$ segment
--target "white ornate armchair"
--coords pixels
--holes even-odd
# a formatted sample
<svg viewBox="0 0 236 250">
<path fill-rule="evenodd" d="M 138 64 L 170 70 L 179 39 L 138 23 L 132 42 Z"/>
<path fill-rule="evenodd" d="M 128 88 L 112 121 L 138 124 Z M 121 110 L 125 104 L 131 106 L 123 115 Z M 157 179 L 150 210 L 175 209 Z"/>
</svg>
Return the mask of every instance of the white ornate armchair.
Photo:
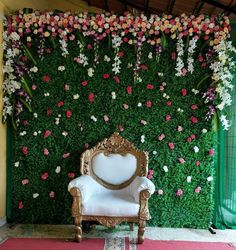
<svg viewBox="0 0 236 250">
<path fill-rule="evenodd" d="M 143 243 L 144 239 L 144 234 L 146 222 L 150 217 L 148 207 L 148 200 L 155 190 L 155 186 L 150 180 L 146 178 L 148 170 L 148 153 L 137 150 L 131 143 L 120 136 L 119 133 L 115 133 L 109 138 L 104 140 L 91 149 L 85 151 L 81 157 L 81 167 L 80 165 L 81 176 L 73 180 L 69 183 L 68 190 L 73 197 L 72 211 L 72 215 L 75 225 L 75 240 L 80 242 L 82 238 L 82 221 L 97 221 L 103 225 L 113 227 L 118 224 L 125 221 L 130 223 L 130 229 L 133 230 L 133 224 L 138 222 L 138 243 Z"/>
</svg>

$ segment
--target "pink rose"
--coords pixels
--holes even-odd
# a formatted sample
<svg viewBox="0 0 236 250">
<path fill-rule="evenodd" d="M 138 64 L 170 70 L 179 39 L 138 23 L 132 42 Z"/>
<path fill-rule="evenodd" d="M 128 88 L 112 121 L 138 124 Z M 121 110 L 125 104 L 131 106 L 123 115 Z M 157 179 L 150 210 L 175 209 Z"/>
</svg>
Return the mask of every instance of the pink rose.
<svg viewBox="0 0 236 250">
<path fill-rule="evenodd" d="M 150 108 L 152 106 L 152 102 L 149 100 L 147 101 L 146 102 L 146 107 Z"/>
<path fill-rule="evenodd" d="M 118 85 L 120 82 L 120 80 L 118 76 L 114 76 L 113 78 Z"/>
<path fill-rule="evenodd" d="M 194 123 L 198 123 L 198 118 L 197 118 L 193 116 L 191 116 L 191 122 Z"/>
<path fill-rule="evenodd" d="M 191 136 L 191 139 L 196 139 L 196 135 L 195 134 L 191 134 L 190 138 Z"/>
<path fill-rule="evenodd" d="M 90 103 L 91 101 L 91 103 L 94 102 L 94 94 L 92 93 L 90 93 L 88 97 Z"/>
<path fill-rule="evenodd" d="M 33 89 L 31 90 L 36 90 L 37 88 L 37 87 L 34 83 L 31 88 Z"/>
<path fill-rule="evenodd" d="M 45 154 L 43 155 L 49 155 L 49 150 L 46 148 L 45 148 L 43 153 Z"/>
<path fill-rule="evenodd" d="M 57 104 L 58 107 L 62 107 L 64 104 L 64 102 L 63 101 L 59 101 Z"/>
<path fill-rule="evenodd" d="M 147 123 L 148 122 L 144 120 L 140 120 L 140 122 L 142 125 L 146 125 Z"/>
<path fill-rule="evenodd" d="M 87 49 L 91 50 L 93 48 L 91 44 L 87 44 Z"/>
<path fill-rule="evenodd" d="M 160 91 L 164 91 L 164 86 L 160 85 Z"/>
<path fill-rule="evenodd" d="M 187 95 L 187 91 L 184 87 L 181 91 L 182 96 L 186 96 Z"/>
<path fill-rule="evenodd" d="M 103 78 L 106 79 L 110 78 L 110 75 L 106 73 L 107 74 L 103 74 Z"/>
<path fill-rule="evenodd" d="M 109 121 L 109 117 L 106 115 L 104 115 L 103 118 L 105 122 L 108 122 Z"/>
<path fill-rule="evenodd" d="M 158 136 L 158 140 L 161 141 L 166 137 L 164 136 L 166 135 L 162 134 Z"/>
<path fill-rule="evenodd" d="M 201 162 L 200 164 L 200 161 L 196 161 L 195 165 L 196 163 L 196 166 L 200 166 Z"/>
<path fill-rule="evenodd" d="M 146 88 L 150 90 L 154 89 L 154 85 L 152 84 L 147 84 Z"/>
<path fill-rule="evenodd" d="M 120 51 L 117 53 L 118 58 L 119 57 L 123 57 L 124 56 L 124 52 Z"/>
<path fill-rule="evenodd" d="M 53 191 L 52 190 L 49 194 L 50 199 L 51 198 L 54 198 L 55 196 L 55 192 Z"/>
<path fill-rule="evenodd" d="M 172 102 L 171 101 L 167 101 L 166 104 L 166 106 L 171 106 L 172 104 Z"/>
<path fill-rule="evenodd" d="M 172 60 L 176 60 L 176 52 L 172 52 L 171 54 L 171 58 Z"/>
<path fill-rule="evenodd" d="M 187 142 L 191 142 L 192 140 L 191 136 L 190 138 L 189 136 L 186 140 Z"/>
<path fill-rule="evenodd" d="M 178 189 L 176 192 L 176 196 L 182 196 L 183 194 L 183 190 L 182 189 Z"/>
<path fill-rule="evenodd" d="M 22 182 L 22 185 L 26 185 L 30 182 L 29 181 L 28 179 L 24 179 L 20 182 Z"/>
<path fill-rule="evenodd" d="M 66 113 L 66 117 L 69 118 L 72 116 L 72 111 L 71 110 L 67 110 Z"/>
<path fill-rule="evenodd" d="M 148 70 L 148 66 L 144 65 L 143 63 L 142 65 L 141 63 L 140 68 L 144 70 Z"/>
<path fill-rule="evenodd" d="M 178 160 L 181 164 L 185 163 L 185 160 L 183 158 L 179 158 Z"/>
<path fill-rule="evenodd" d="M 85 87 L 88 83 L 86 80 L 81 83 L 83 87 L 84 86 Z"/>
<path fill-rule="evenodd" d="M 49 175 L 46 171 L 45 174 L 44 172 L 41 176 L 41 179 L 44 180 L 48 179 Z"/>
<path fill-rule="evenodd" d="M 75 178 L 75 173 L 71 172 L 69 174 L 68 172 L 68 177 L 72 179 Z"/>
<path fill-rule="evenodd" d="M 129 107 L 129 105 L 127 104 L 123 104 L 124 109 L 128 109 Z"/>
<path fill-rule="evenodd" d="M 203 56 L 200 54 L 198 56 L 198 60 L 199 62 L 203 62 L 204 60 Z"/>
<path fill-rule="evenodd" d="M 209 151 L 209 155 L 212 156 L 214 155 L 214 149 L 210 149 Z"/>
<path fill-rule="evenodd" d="M 18 204 L 18 209 L 22 209 L 24 206 L 23 201 L 20 201 Z"/>
<path fill-rule="evenodd" d="M 162 189 L 158 189 L 157 194 L 159 195 L 163 195 L 163 193 L 164 193 Z"/>
<path fill-rule="evenodd" d="M 175 147 L 173 142 L 169 142 L 168 145 L 171 150 L 175 149 L 173 148 Z"/>
<path fill-rule="evenodd" d="M 131 86 L 127 86 L 127 88 L 126 89 L 128 94 L 132 94 L 132 87 Z"/>
<path fill-rule="evenodd" d="M 118 126 L 119 131 L 122 132 L 124 131 L 124 127 L 120 124 Z"/>
<path fill-rule="evenodd" d="M 51 109 L 47 109 L 47 116 L 51 116 L 52 114 L 52 110 Z"/>
<path fill-rule="evenodd" d="M 170 115 L 166 115 L 165 118 L 166 121 L 170 121 L 171 120 L 171 116 Z"/>
<path fill-rule="evenodd" d="M 63 156 L 64 159 L 69 157 L 70 155 L 70 153 L 64 153 Z"/>
<path fill-rule="evenodd" d="M 198 106 L 196 104 L 192 104 L 194 105 L 191 105 L 191 109 L 194 110 L 198 109 Z"/>
<path fill-rule="evenodd" d="M 201 191 L 201 187 L 199 185 L 196 189 L 195 187 L 195 193 L 200 193 Z"/>
<path fill-rule="evenodd" d="M 28 155 L 28 148 L 25 146 L 23 146 L 22 149 L 22 151 L 25 156 Z"/>
<path fill-rule="evenodd" d="M 181 132 L 183 130 L 182 126 L 178 126 L 177 129 L 177 131 Z"/>
<path fill-rule="evenodd" d="M 187 72 L 186 68 L 182 68 L 181 72 L 182 70 L 182 76 L 185 76 Z"/>
<path fill-rule="evenodd" d="M 52 132 L 50 130 L 46 130 L 44 134 L 44 138 L 46 138 L 50 136 Z"/>
</svg>

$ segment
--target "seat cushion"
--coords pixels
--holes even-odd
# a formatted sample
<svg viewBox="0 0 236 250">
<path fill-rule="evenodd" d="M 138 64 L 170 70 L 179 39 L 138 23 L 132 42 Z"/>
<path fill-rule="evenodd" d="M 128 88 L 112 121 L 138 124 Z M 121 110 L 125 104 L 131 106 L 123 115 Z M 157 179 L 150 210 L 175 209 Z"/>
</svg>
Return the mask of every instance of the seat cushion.
<svg viewBox="0 0 236 250">
<path fill-rule="evenodd" d="M 115 191 L 110 191 L 112 192 L 105 193 L 98 195 L 93 196 L 88 200 L 84 203 L 82 205 L 82 214 L 85 215 L 111 216 L 123 216 L 125 217 L 138 216 L 139 208 L 139 203 L 137 203 L 131 195 L 126 194 Z"/>
</svg>

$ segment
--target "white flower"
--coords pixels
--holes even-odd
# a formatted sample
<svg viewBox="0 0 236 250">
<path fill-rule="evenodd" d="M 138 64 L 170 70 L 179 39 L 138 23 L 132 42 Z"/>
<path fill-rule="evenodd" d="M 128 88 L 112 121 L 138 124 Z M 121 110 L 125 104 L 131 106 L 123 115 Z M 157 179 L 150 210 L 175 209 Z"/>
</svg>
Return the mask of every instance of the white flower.
<svg viewBox="0 0 236 250">
<path fill-rule="evenodd" d="M 192 176 L 187 176 L 187 182 L 190 183 L 192 179 Z"/>
<path fill-rule="evenodd" d="M 26 40 L 28 41 L 26 42 L 31 42 L 32 40 L 30 36 L 27 36 Z"/>
<path fill-rule="evenodd" d="M 39 135 L 38 134 L 36 131 L 32 134 L 35 136 Z"/>
<path fill-rule="evenodd" d="M 210 182 L 214 179 L 212 178 L 214 177 L 210 176 L 208 178 L 207 176 L 207 181 Z"/>
<path fill-rule="evenodd" d="M 36 118 L 38 118 L 38 114 L 37 113 L 33 113 L 33 116 Z"/>
<path fill-rule="evenodd" d="M 55 118 L 55 124 L 58 125 L 59 125 L 60 119 L 59 118 Z"/>
<path fill-rule="evenodd" d="M 207 129 L 203 128 L 205 129 L 202 129 L 202 133 L 204 134 L 207 133 Z"/>
<path fill-rule="evenodd" d="M 154 156 L 155 154 L 156 156 L 157 152 L 155 149 L 152 153 L 153 153 Z"/>
<path fill-rule="evenodd" d="M 164 165 L 166 166 L 163 166 L 163 170 L 166 172 L 168 172 L 168 166 Z"/>
<path fill-rule="evenodd" d="M 55 170 L 55 171 L 58 175 L 61 171 L 61 166 L 57 166 Z"/>
<path fill-rule="evenodd" d="M 19 161 L 18 161 L 14 163 L 15 168 L 16 167 L 19 167 Z"/>
<path fill-rule="evenodd" d="M 152 52 L 149 52 L 148 57 L 149 59 L 153 59 L 153 55 Z"/>
<path fill-rule="evenodd" d="M 39 129 L 38 134 L 41 134 L 41 131 Z"/>
<path fill-rule="evenodd" d="M 59 66 L 58 69 L 58 71 L 62 71 L 61 72 L 65 70 L 65 66 Z"/>
<path fill-rule="evenodd" d="M 195 147 L 193 148 L 195 153 L 198 153 L 199 152 L 199 148 L 197 146 L 193 146 Z"/>
<path fill-rule="evenodd" d="M 21 133 L 20 131 L 20 136 L 22 136 L 26 135 L 26 131 L 22 131 Z"/>
<path fill-rule="evenodd" d="M 38 193 L 34 193 L 33 196 L 33 198 L 36 198 L 40 195 Z"/>
<path fill-rule="evenodd" d="M 47 92 L 48 93 L 44 93 L 45 98 L 46 96 L 50 96 L 51 95 Z"/>
<path fill-rule="evenodd" d="M 145 135 L 142 135 L 141 138 L 141 143 L 144 143 L 145 141 Z"/>
<path fill-rule="evenodd" d="M 20 36 L 16 33 L 18 32 L 12 32 L 10 36 L 10 37 L 13 41 L 17 41 L 20 40 Z"/>
<path fill-rule="evenodd" d="M 104 61 L 106 62 L 110 62 L 111 58 L 110 60 L 110 56 L 109 58 L 106 54 L 104 57 Z"/>
<path fill-rule="evenodd" d="M 140 102 L 136 105 L 139 107 L 143 106 L 142 105 L 142 103 Z"/>
<path fill-rule="evenodd" d="M 36 73 L 37 71 L 38 73 L 38 69 L 35 65 L 34 67 L 30 68 L 30 72 Z"/>
<path fill-rule="evenodd" d="M 178 76 L 182 76 L 182 68 L 184 67 L 184 63 L 182 58 L 184 54 L 184 45 L 182 37 L 179 36 L 177 39 L 176 47 L 177 55 L 176 64 L 176 68 L 175 66 L 176 71 L 175 75 Z"/>
<path fill-rule="evenodd" d="M 114 91 L 112 93 L 111 91 L 112 99 L 116 99 L 116 94 Z"/>
<path fill-rule="evenodd" d="M 224 129 L 224 130 L 228 130 L 230 126 L 229 120 L 227 120 L 225 115 L 221 115 L 220 118 L 220 120 Z"/>
<path fill-rule="evenodd" d="M 61 114 L 58 114 L 59 119 L 61 116 Z"/>
<path fill-rule="evenodd" d="M 87 70 L 88 74 L 89 77 L 93 77 L 94 73 L 94 69 L 92 68 L 90 68 Z"/>
<path fill-rule="evenodd" d="M 195 95 L 199 93 L 199 91 L 195 89 L 190 90 L 195 94 Z"/>
<path fill-rule="evenodd" d="M 178 107 L 177 111 L 183 113 L 183 109 L 179 108 Z"/>
<path fill-rule="evenodd" d="M 92 114 L 91 118 L 95 123 L 97 120 L 97 118 L 93 115 Z"/>
<path fill-rule="evenodd" d="M 73 97 L 74 100 L 80 99 L 78 98 L 80 97 L 79 94 L 74 94 Z"/>
<path fill-rule="evenodd" d="M 163 76 L 164 74 L 162 72 L 158 72 L 158 76 Z"/>
<path fill-rule="evenodd" d="M 63 134 L 62 135 L 66 137 L 68 134 L 68 133 L 69 132 L 65 131 L 61 133 Z"/>
</svg>

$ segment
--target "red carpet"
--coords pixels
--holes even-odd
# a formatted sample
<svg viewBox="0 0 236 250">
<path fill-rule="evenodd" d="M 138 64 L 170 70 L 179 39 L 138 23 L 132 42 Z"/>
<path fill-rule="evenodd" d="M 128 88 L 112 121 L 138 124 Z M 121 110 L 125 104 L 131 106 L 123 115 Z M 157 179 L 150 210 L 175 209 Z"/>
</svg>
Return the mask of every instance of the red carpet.
<svg viewBox="0 0 236 250">
<path fill-rule="evenodd" d="M 124 238 L 110 239 L 92 239 L 94 238 L 86 239 L 86 238 L 80 243 L 70 242 L 63 239 L 42 239 L 20 238 L 11 238 L 0 244 L 0 250 L 81 250 L 144 250 L 236 250 L 236 248 L 226 243 L 216 243 L 198 242 L 176 241 L 162 241 L 145 239 L 144 243 L 143 245 L 129 244 L 129 240 Z"/>
</svg>

